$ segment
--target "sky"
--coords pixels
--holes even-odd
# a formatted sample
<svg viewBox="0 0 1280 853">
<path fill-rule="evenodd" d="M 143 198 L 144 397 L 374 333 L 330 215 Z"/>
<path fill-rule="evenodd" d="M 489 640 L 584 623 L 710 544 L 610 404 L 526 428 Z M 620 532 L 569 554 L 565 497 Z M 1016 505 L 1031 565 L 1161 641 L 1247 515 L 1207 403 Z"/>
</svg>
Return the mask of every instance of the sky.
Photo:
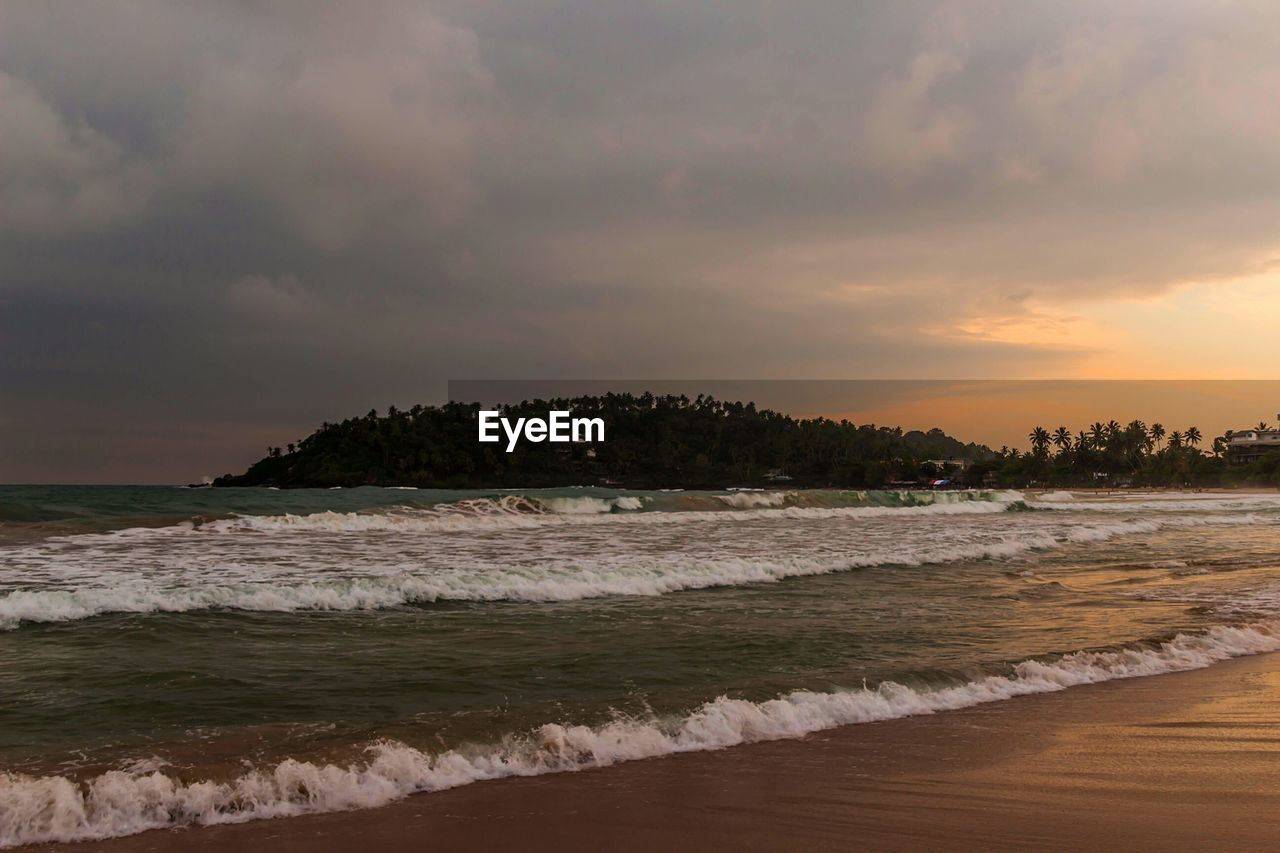
<svg viewBox="0 0 1280 853">
<path fill-rule="evenodd" d="M 1280 5 L 1264 2 L 749 2 L 647 2 L 101 3 L 11 0 L 0 6 L 0 482 L 186 482 L 243 468 L 272 446 L 367 409 L 443 401 L 448 379 L 595 378 L 1248 379 L 1280 376 L 1274 332 L 1280 325 L 1280 110 Z"/>
</svg>

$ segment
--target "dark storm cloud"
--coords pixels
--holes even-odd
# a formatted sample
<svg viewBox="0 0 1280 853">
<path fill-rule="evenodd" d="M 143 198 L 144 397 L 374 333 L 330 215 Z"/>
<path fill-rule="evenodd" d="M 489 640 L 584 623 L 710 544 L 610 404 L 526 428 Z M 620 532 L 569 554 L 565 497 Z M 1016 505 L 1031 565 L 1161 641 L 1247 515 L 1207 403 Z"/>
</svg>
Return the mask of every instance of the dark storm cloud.
<svg viewBox="0 0 1280 853">
<path fill-rule="evenodd" d="M 1189 278 L 1239 275 L 1262 267 L 1274 249 L 1280 121 L 1269 105 L 1280 82 L 1279 14 L 1267 5 L 1186 3 L 530 3 L 156 4 L 7 3 L 0 12 L 0 433 L 0 479 L 189 479 L 243 465 L 265 441 L 287 442 L 317 423 L 379 405 L 438 399 L 449 376 L 987 376 L 1068 371 L 1082 348 L 997 341 L 964 329 L 1103 295 L 1157 293 Z"/>
</svg>

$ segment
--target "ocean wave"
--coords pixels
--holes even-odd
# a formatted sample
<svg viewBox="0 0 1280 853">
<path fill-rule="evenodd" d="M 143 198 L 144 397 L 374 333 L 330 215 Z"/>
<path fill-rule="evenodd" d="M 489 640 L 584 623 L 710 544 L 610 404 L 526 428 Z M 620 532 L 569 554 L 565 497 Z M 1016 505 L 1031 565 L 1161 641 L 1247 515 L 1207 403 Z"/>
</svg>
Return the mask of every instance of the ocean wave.
<svg viewBox="0 0 1280 853">
<path fill-rule="evenodd" d="M 805 507 L 797 506 L 709 511 L 621 513 L 610 507 L 585 506 L 553 513 L 525 510 L 512 505 L 524 499 L 503 499 L 512 503 L 481 502 L 480 508 L 454 504 L 423 510 L 404 510 L 374 513 L 321 512 L 307 515 L 245 516 L 205 523 L 200 529 L 211 532 L 255 531 L 260 532 L 366 532 L 371 531 L 412 532 L 514 529 L 611 523 L 666 525 L 699 523 L 709 521 L 758 521 L 800 519 L 823 520 L 829 519 L 906 518 L 917 516 L 997 514 L 1025 508 L 1038 508 L 1034 502 L 1020 500 L 996 501 L 978 500 L 910 506 Z M 1142 525 L 1192 526 L 1259 522 L 1259 515 L 1220 515 L 1184 516 L 1133 522 L 1139 531 Z M 635 508 L 621 505 L 617 509 Z"/>
<path fill-rule="evenodd" d="M 746 743 L 794 738 L 837 727 L 947 711 L 1088 684 L 1202 668 L 1230 658 L 1280 650 L 1276 622 L 1216 627 L 1199 634 L 1180 634 L 1167 641 L 1103 651 L 1080 651 L 1053 659 L 1028 659 L 1013 666 L 1010 674 L 989 676 L 956 685 L 919 689 L 897 683 L 828 692 L 794 691 L 760 703 L 721 696 L 680 717 L 616 720 L 600 726 L 549 724 L 527 735 L 509 737 L 502 742 L 432 754 L 393 740 L 370 745 L 367 761 L 343 766 L 288 759 L 268 768 L 251 770 L 229 781 L 185 781 L 145 765 L 104 773 L 81 783 L 60 775 L 0 774 L 0 846 L 93 840 L 176 826 L 225 824 L 314 813 L 378 807 L 415 793 L 440 791 L 479 781 L 605 767 L 628 761 L 727 748 Z"/>
<path fill-rule="evenodd" d="M 1030 552 L 1176 528 L 1270 523 L 1253 515 L 1204 518 L 1191 517 L 1133 520 L 1073 526 L 1060 531 L 1021 531 L 982 541 L 940 545 L 898 546 L 852 554 L 815 556 L 692 558 L 688 557 L 632 556 L 593 560 L 560 560 L 529 566 L 490 565 L 437 571 L 422 575 L 408 574 L 288 583 L 251 582 L 171 588 L 136 583 L 73 589 L 16 590 L 0 596 L 0 630 L 14 630 L 24 623 L 75 621 L 109 613 L 180 613 L 213 609 L 270 612 L 371 610 L 444 601 L 473 602 L 511 601 L 533 603 L 572 601 L 613 596 L 656 596 L 685 591 L 763 583 L 877 567 L 908 567 L 986 559 L 1008 559 Z"/>
<path fill-rule="evenodd" d="M 24 623 L 75 621 L 109 613 L 180 613 L 212 609 L 273 612 L 369 610 L 442 601 L 548 603 L 614 596 L 656 596 L 683 591 L 771 582 L 879 566 L 913 566 L 970 559 L 1007 557 L 1058 544 L 1052 536 L 1037 535 L 958 547 L 874 552 L 838 557 L 679 559 L 640 557 L 591 563 L 568 561 L 537 566 L 444 571 L 426 575 L 407 575 L 301 583 L 245 583 L 170 589 L 133 585 L 67 590 L 18 590 L 0 596 L 0 630 L 12 630 Z"/>
<path fill-rule="evenodd" d="M 601 489 L 523 489 L 498 495 L 452 496 L 448 499 L 409 487 L 389 487 L 377 490 L 406 496 L 394 505 L 313 507 L 267 509 L 274 499 L 259 498 L 222 508 L 199 505 L 161 508 L 149 513 L 126 512 L 115 503 L 86 509 L 33 502 L 0 504 L 0 522 L 29 537 L 52 540 L 106 534 L 128 537 L 159 529 L 256 532 L 319 530 L 342 532 L 378 531 L 490 531 L 618 522 L 624 516 L 644 516 L 639 520 L 621 523 L 661 524 L 699 521 L 714 513 L 720 520 L 863 517 L 909 517 L 916 514 L 962 514 L 1025 510 L 1097 513 L 1208 513 L 1280 510 L 1280 494 L 1148 494 L 1136 499 L 1049 491 L 1028 496 L 1014 490 L 957 490 L 953 491 L 804 489 L 727 491 L 723 493 L 667 490 L 645 493 L 614 493 Z"/>
<path fill-rule="evenodd" d="M 781 506 L 781 502 L 737 509 L 637 512 L 644 508 L 643 499 L 627 495 L 606 501 L 598 498 L 532 499 L 511 496 L 496 500 L 481 499 L 418 509 L 399 508 L 378 512 L 343 512 L 327 511 L 303 515 L 241 516 L 208 522 L 199 527 L 203 532 L 361 532 L 378 531 L 407 532 L 497 530 L 617 523 L 662 525 L 699 523 L 710 520 L 725 521 L 907 517 L 915 515 L 961 515 L 999 513 L 1018 508 L 1021 501 L 976 500 L 908 506 L 863 506 L 843 507 Z M 740 493 L 765 502 L 770 493 Z M 181 525 L 171 530 L 190 530 L 192 525 Z M 116 532 L 130 535 L 143 529 Z"/>
<path fill-rule="evenodd" d="M 1171 513 L 1188 512 L 1229 512 L 1275 510 L 1280 509 L 1280 495 L 1215 495 L 1189 499 L 1181 497 L 1158 498 L 1150 496 L 1143 500 L 1084 499 L 1073 496 L 1070 500 L 1053 497 L 1057 492 L 1027 498 L 1025 502 L 1029 508 L 1066 512 L 1101 512 L 1124 513 L 1147 512 Z"/>
<path fill-rule="evenodd" d="M 606 499 L 589 496 L 574 496 L 570 497 L 545 497 L 536 499 L 536 505 L 545 511 L 554 514 L 581 515 L 590 515 L 618 511 L 638 511 L 644 508 L 644 498 L 635 496 L 622 496 Z"/>
<path fill-rule="evenodd" d="M 201 529 L 212 532 L 358 532 L 381 531 L 412 532 L 522 529 L 589 524 L 691 524 L 709 520 L 728 521 L 863 518 L 908 518 L 921 515 L 979 515 L 1031 509 L 1040 511 L 1126 513 L 1153 511 L 1168 513 L 1280 510 L 1280 499 L 1261 496 L 1233 500 L 1116 502 L 1069 500 L 1048 494 L 1032 500 L 1019 491 L 1004 490 L 941 492 L 848 492 L 746 491 L 682 498 L 679 506 L 655 505 L 649 496 L 623 495 L 614 497 L 506 495 L 500 498 L 476 498 L 422 507 L 404 506 L 372 511 L 237 516 L 205 523 Z"/>
<path fill-rule="evenodd" d="M 153 534 L 157 529 L 179 534 L 197 527 L 209 532 L 330 531 L 334 532 L 391 531 L 480 531 L 529 529 L 560 525 L 611 523 L 619 520 L 618 516 L 644 516 L 642 523 L 658 524 L 697 521 L 711 516 L 725 520 L 773 517 L 838 517 L 842 514 L 892 515 L 894 510 L 931 513 L 968 513 L 997 512 L 1021 507 L 1021 492 L 984 490 L 944 492 L 822 490 L 691 493 L 669 490 L 645 494 L 546 494 L 549 490 L 514 490 L 504 495 L 467 497 L 441 501 L 411 497 L 395 505 L 363 508 L 289 511 L 271 514 L 254 511 L 202 512 L 139 521 L 134 517 L 103 519 L 97 529 L 58 531 L 45 538 L 57 541 L 76 536 L 110 536 L 116 539 Z M 765 512 L 785 513 L 766 517 Z M 417 490 L 404 488 L 406 495 Z"/>
<path fill-rule="evenodd" d="M 789 493 L 782 492 L 746 491 L 744 490 L 716 496 L 718 500 L 730 507 L 737 509 L 768 508 L 781 507 L 788 501 Z"/>
<path fill-rule="evenodd" d="M 1265 518 L 1252 513 L 1224 516 L 1183 516 L 1167 518 L 1139 519 L 1074 526 L 1065 536 L 1065 541 L 1076 543 L 1089 543 L 1105 541 L 1119 535 L 1153 533 L 1169 529 L 1217 526 L 1245 526 L 1274 524 L 1275 520 Z"/>
</svg>

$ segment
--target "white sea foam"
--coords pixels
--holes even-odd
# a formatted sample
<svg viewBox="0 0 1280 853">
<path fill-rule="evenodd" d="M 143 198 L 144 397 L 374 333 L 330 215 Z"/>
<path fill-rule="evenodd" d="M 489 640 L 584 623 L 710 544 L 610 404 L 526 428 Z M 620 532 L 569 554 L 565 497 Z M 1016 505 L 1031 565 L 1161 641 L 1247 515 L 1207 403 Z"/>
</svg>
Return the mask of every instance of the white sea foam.
<svg viewBox="0 0 1280 853">
<path fill-rule="evenodd" d="M 785 504 L 790 494 L 785 492 L 769 492 L 750 490 L 738 490 L 725 495 L 715 496 L 723 503 L 736 509 L 741 509 L 781 507 Z"/>
<path fill-rule="evenodd" d="M 536 500 L 536 507 L 545 512 L 560 515 L 592 515 L 612 512 L 616 509 L 630 511 L 643 509 L 643 498 L 634 496 L 622 496 L 606 499 L 589 496 L 572 496 L 568 497 L 541 497 Z"/>
<path fill-rule="evenodd" d="M 19 590 L 0 596 L 0 629 L 11 630 L 24 623 L 73 621 L 107 613 L 176 613 L 212 609 L 279 612 L 365 610 L 439 601 L 497 601 L 554 602 L 623 595 L 655 596 L 682 591 L 769 582 L 877 566 L 909 566 L 972 559 L 1007 557 L 1058 544 L 1052 536 L 1037 535 L 954 547 L 887 550 L 837 557 L 791 557 L 778 559 L 731 557 L 715 559 L 639 557 L 587 563 L 570 561 L 525 567 L 440 571 L 427 575 L 408 575 L 283 584 L 260 582 L 219 585 L 197 585 L 171 589 L 134 584 L 66 590 Z"/>
<path fill-rule="evenodd" d="M 1121 535 L 1152 533 L 1168 529 L 1216 526 L 1245 526 L 1276 523 L 1255 514 L 1214 516 L 1178 516 L 1172 517 L 1128 520 L 1111 523 L 1102 523 L 1074 526 L 1065 536 L 1066 541 L 1078 543 L 1100 542 Z"/>
<path fill-rule="evenodd" d="M 908 567 L 984 559 L 1008 559 L 1032 552 L 1175 528 L 1273 523 L 1254 515 L 1180 516 L 1065 526 L 1054 529 L 1023 529 L 975 540 L 935 540 L 934 536 L 842 553 L 776 556 L 711 556 L 634 554 L 586 559 L 545 560 L 529 565 L 480 564 L 420 572 L 315 580 L 282 579 L 220 582 L 181 576 L 181 586 L 163 585 L 140 578 L 105 586 L 98 582 L 70 589 L 22 589 L 0 595 L 0 630 L 12 630 L 24 623 L 74 621 L 108 613 L 175 613 L 214 609 L 275 612 L 367 610 L 440 601 L 560 602 L 612 596 L 656 596 L 683 591 L 762 583 L 875 567 Z M 798 509 L 802 512 L 844 512 L 839 510 Z M 264 518 L 243 519 L 262 524 Z"/>
<path fill-rule="evenodd" d="M 727 508 L 723 510 L 647 511 L 648 497 L 629 495 L 607 498 L 591 496 L 535 497 L 508 495 L 498 499 L 472 499 L 422 508 L 399 507 L 381 511 L 347 512 L 326 511 L 305 515 L 245 516 L 215 521 L 202 525 L 205 531 L 328 531 L 332 532 L 512 530 L 587 524 L 691 524 L 708 520 L 731 521 L 862 518 L 907 518 L 924 515 L 981 515 L 1025 508 L 1055 511 L 1125 513 L 1153 511 L 1164 514 L 1197 512 L 1206 517 L 1211 513 L 1280 510 L 1280 497 L 1257 495 L 1243 497 L 1145 501 L 1116 500 L 1100 501 L 1074 499 L 1070 492 L 1051 492 L 1032 500 L 1015 490 L 983 492 L 879 493 L 904 502 L 900 505 L 830 506 L 802 505 L 808 498 L 797 492 L 740 491 L 713 497 Z M 869 493 L 847 493 L 865 499 Z"/>
<path fill-rule="evenodd" d="M 1012 667 L 1012 672 L 936 689 L 918 689 L 887 681 L 877 687 L 827 692 L 795 691 L 761 703 L 720 696 L 683 717 L 668 719 L 622 719 L 600 726 L 547 724 L 531 735 L 510 738 L 500 744 L 431 754 L 401 743 L 385 741 L 370 746 L 368 762 L 341 766 L 288 759 L 270 768 L 252 770 L 230 781 L 185 781 L 144 765 L 108 772 L 79 784 L 63 776 L 0 775 L 0 846 L 92 840 L 181 825 L 224 824 L 310 813 L 377 807 L 417 792 L 432 792 L 499 777 L 528 776 L 608 766 L 627 761 L 724 748 L 746 743 L 799 737 L 835 727 L 945 711 L 1088 684 L 1202 668 L 1225 659 L 1280 650 L 1276 622 L 1235 627 L 1219 626 L 1200 634 L 1181 634 L 1166 642 L 1107 651 L 1081 651 L 1053 660 L 1029 659 Z"/>
<path fill-rule="evenodd" d="M 209 522 L 199 528 L 205 532 L 277 532 L 456 531 L 532 529 L 546 527 L 621 523 L 647 525 L 690 524 L 708 521 L 766 521 L 770 520 L 908 517 L 923 515 L 970 515 L 1008 512 L 1017 501 L 978 500 L 895 507 L 876 506 L 828 507 L 782 506 L 780 497 L 776 503 L 750 508 L 702 511 L 660 512 L 624 512 L 643 508 L 642 498 L 625 496 L 607 501 L 596 498 L 539 499 L 535 505 L 520 497 L 510 496 L 497 501 L 480 500 L 420 509 L 401 509 L 379 512 L 321 512 L 304 515 L 242 516 Z M 725 500 L 743 495 L 751 499 L 773 500 L 774 493 L 742 493 L 717 497 Z M 137 528 L 113 533 L 152 535 L 157 528 Z M 190 530 L 190 524 L 157 530 Z"/>
<path fill-rule="evenodd" d="M 690 524 L 712 521 L 764 521 L 891 518 L 905 519 L 920 516 L 1000 514 L 1024 505 L 1035 507 L 1035 503 L 1018 500 L 976 500 L 908 506 L 805 507 L 787 506 L 777 509 L 745 509 L 709 511 L 622 513 L 612 511 L 637 509 L 634 504 L 623 504 L 591 498 L 572 498 L 596 502 L 571 509 L 561 508 L 552 513 L 519 509 L 520 498 L 503 498 L 508 503 L 478 502 L 484 509 L 454 505 L 438 508 L 384 512 L 323 512 L 306 515 L 246 516 L 209 522 L 199 529 L 206 532 L 256 531 L 265 532 L 287 532 L 446 531 L 520 529 L 610 523 L 649 525 Z M 1261 522 L 1258 515 L 1203 514 L 1166 517 L 1140 522 L 1159 526 L 1193 526 Z M 136 529 L 145 535 L 153 533 L 155 529 Z M 168 532 L 182 528 L 160 528 Z M 116 531 L 121 535 L 136 531 Z"/>
<path fill-rule="evenodd" d="M 1255 494 L 1251 495 L 1207 494 L 1195 497 L 1146 495 L 1140 500 L 1127 497 L 1122 499 L 1074 497 L 1070 500 L 1054 498 L 1055 492 L 1028 498 L 1025 502 L 1030 508 L 1076 512 L 1113 512 L 1117 513 L 1158 512 L 1163 513 L 1190 512 L 1259 511 L 1280 509 L 1280 495 Z"/>
</svg>

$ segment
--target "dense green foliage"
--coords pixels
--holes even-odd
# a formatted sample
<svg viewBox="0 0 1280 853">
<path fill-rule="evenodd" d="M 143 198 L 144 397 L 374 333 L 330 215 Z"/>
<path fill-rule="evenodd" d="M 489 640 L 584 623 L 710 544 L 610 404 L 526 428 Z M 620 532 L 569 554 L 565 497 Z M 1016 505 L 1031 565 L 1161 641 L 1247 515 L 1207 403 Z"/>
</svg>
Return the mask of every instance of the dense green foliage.
<svg viewBox="0 0 1280 853">
<path fill-rule="evenodd" d="M 965 486 L 1280 486 L 1280 452 L 1246 465 L 1229 465 L 1224 452 L 1228 435 L 1213 439 L 1207 452 L 1200 447 L 1203 437 L 1195 426 L 1167 434 L 1162 424 L 1099 422 L 1073 435 L 1065 426 L 1051 432 L 1038 426 L 1029 433 L 1030 452 L 962 443 L 937 429 L 922 432 L 818 418 L 798 419 L 743 403 L 700 397 L 611 394 L 595 397 L 528 401 L 500 408 L 505 418 L 546 417 L 550 410 L 568 410 L 578 417 L 603 417 L 607 441 L 593 444 L 522 443 L 509 454 L 503 444 L 481 444 L 477 439 L 479 404 L 450 404 L 376 413 L 327 425 L 286 449 L 274 448 L 243 475 L 218 478 L 217 485 L 271 485 L 289 487 L 392 485 L 444 488 L 477 488 L 602 485 L 636 488 L 721 488 L 729 485 L 875 487 L 948 477 Z M 928 460 L 962 460 L 966 464 L 936 466 Z"/>
<path fill-rule="evenodd" d="M 762 485 L 874 487 L 934 472 L 924 460 L 957 457 L 980 459 L 993 455 L 987 447 L 962 443 L 938 430 L 912 432 L 821 418 L 797 419 L 745 403 L 730 403 L 702 397 L 609 394 L 601 396 L 529 401 L 500 408 L 506 418 L 546 417 L 550 410 L 570 410 L 575 417 L 602 417 L 606 425 L 605 442 L 590 444 L 522 443 L 513 451 L 477 440 L 479 405 L 457 403 L 399 411 L 394 409 L 325 426 L 288 448 L 273 448 L 243 475 L 220 477 L 216 485 L 272 485 L 290 487 L 393 485 L 446 488 L 524 487 L 605 484 L 636 488 L 697 487 L 720 488 L 729 485 Z"/>
<path fill-rule="evenodd" d="M 1204 438 L 1196 426 L 1167 433 L 1163 424 L 1155 423 L 1148 428 L 1144 422 L 1136 420 L 1124 426 L 1113 420 L 1106 423 L 1098 422 L 1074 435 L 1064 426 L 1051 431 L 1036 426 L 1028 436 L 1031 449 L 1027 454 L 1006 447 L 968 473 L 970 479 L 984 478 L 989 483 L 1013 486 L 1041 485 L 1048 486 L 1280 486 L 1280 453 L 1273 453 L 1246 465 L 1230 465 L 1225 451 L 1231 433 L 1212 439 L 1206 452 L 1200 446 Z"/>
</svg>

